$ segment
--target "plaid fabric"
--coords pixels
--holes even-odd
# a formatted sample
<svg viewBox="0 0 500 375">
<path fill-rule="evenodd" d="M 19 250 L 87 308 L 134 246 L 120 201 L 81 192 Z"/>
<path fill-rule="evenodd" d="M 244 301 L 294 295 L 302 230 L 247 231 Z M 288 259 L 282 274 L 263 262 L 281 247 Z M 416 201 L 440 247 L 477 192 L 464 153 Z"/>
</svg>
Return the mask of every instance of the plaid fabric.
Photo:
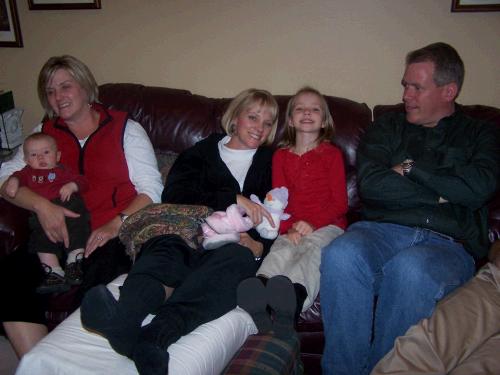
<svg viewBox="0 0 500 375">
<path fill-rule="evenodd" d="M 288 338 L 279 338 L 269 335 L 253 335 L 248 338 L 244 344 L 222 373 L 224 375 L 298 375 L 304 372 L 303 365 L 300 359 L 300 342 L 297 335 L 293 335 Z"/>
<path fill-rule="evenodd" d="M 197 248 L 199 244 L 198 241 L 200 222 L 205 218 L 212 213 L 212 209 L 205 206 L 173 204 L 152 204 L 132 214 L 122 225 L 119 234 L 119 238 L 126 247 L 127 252 L 134 260 L 143 243 L 153 237 L 165 234 L 176 234 L 185 240 L 187 244 L 193 248 Z"/>
</svg>

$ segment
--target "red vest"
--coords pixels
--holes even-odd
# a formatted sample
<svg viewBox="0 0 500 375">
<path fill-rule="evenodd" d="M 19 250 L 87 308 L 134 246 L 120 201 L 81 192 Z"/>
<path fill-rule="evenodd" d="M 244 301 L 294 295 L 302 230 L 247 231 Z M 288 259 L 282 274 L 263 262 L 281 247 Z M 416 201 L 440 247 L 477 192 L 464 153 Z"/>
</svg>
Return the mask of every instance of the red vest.
<svg viewBox="0 0 500 375">
<path fill-rule="evenodd" d="M 42 131 L 54 137 L 61 152 L 61 163 L 74 172 L 85 176 L 89 183 L 89 189 L 82 195 L 91 217 L 91 225 L 92 229 L 100 227 L 115 217 L 130 204 L 137 195 L 135 188 L 130 180 L 123 145 L 124 132 L 127 120 L 127 113 L 104 108 L 101 104 L 94 104 L 93 108 L 100 113 L 99 128 L 89 136 L 82 149 L 78 140 L 68 128 L 62 119 L 56 118 L 44 122 Z"/>
</svg>

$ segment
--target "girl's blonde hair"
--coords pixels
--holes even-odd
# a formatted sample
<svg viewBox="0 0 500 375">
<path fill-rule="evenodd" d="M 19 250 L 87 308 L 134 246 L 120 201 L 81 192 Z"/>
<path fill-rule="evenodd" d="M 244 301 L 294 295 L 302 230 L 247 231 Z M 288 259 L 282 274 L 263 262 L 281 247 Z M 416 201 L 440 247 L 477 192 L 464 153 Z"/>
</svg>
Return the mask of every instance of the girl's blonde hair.
<svg viewBox="0 0 500 375">
<path fill-rule="evenodd" d="M 283 147 L 289 147 L 295 145 L 296 139 L 296 131 L 294 127 L 290 126 L 290 123 L 297 99 L 301 94 L 308 93 L 318 96 L 322 112 L 322 124 L 325 126 L 320 129 L 320 133 L 317 140 L 318 144 L 324 141 L 331 141 L 335 132 L 335 125 L 324 96 L 317 90 L 309 86 L 305 86 L 297 91 L 295 95 L 289 100 L 286 111 L 285 125 L 286 127 L 283 139 L 278 146 Z"/>
<path fill-rule="evenodd" d="M 86 93 L 90 104 L 98 101 L 98 86 L 94 77 L 89 68 L 82 62 L 73 56 L 67 55 L 57 56 L 49 58 L 40 71 L 38 79 L 38 86 L 37 88 L 39 99 L 45 111 L 49 117 L 54 117 L 55 114 L 48 101 L 46 89 L 49 83 L 57 70 L 62 69 L 66 70 L 83 89 Z"/>
<path fill-rule="evenodd" d="M 272 128 L 266 140 L 266 145 L 272 144 L 276 133 L 278 118 L 278 105 L 274 97 L 268 92 L 269 91 L 251 88 L 243 91 L 236 96 L 230 103 L 222 117 L 222 126 L 227 135 L 232 135 L 234 126 L 235 126 L 234 121 L 245 109 L 257 103 L 259 105 L 268 107 L 271 113 L 272 119 Z"/>
</svg>

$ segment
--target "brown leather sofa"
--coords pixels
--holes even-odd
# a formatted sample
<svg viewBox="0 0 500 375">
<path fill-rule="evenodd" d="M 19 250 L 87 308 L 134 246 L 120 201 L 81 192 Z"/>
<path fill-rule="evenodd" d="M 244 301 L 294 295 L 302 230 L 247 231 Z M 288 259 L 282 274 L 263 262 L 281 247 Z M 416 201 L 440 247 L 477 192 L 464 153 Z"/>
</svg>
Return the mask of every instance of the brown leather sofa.
<svg viewBox="0 0 500 375">
<path fill-rule="evenodd" d="M 230 99 L 226 98 L 217 99 L 193 94 L 185 90 L 143 86 L 136 84 L 119 83 L 102 85 L 100 89 L 100 101 L 106 105 L 128 112 L 132 118 L 143 125 L 150 137 L 158 156 L 177 154 L 213 132 L 221 132 L 220 119 Z M 367 105 L 339 97 L 327 96 L 326 99 L 332 113 L 336 127 L 335 143 L 341 148 L 344 154 L 348 185 L 349 207 L 348 217 L 350 222 L 357 221 L 360 203 L 357 195 L 355 173 L 355 159 L 358 142 L 372 118 L 372 112 Z M 320 313 L 319 297 L 312 307 L 300 317 L 298 328 L 301 345 L 301 358 L 307 374 L 321 374 L 320 363 L 324 344 L 323 329 Z M 27 237 L 27 212 L 0 199 L 0 258 L 24 245 Z M 76 308 L 71 292 L 52 297 L 47 316 L 52 328 Z M 464 106 L 463 109 L 472 116 L 493 121 L 500 129 L 500 109 L 483 106 Z M 500 238 L 500 197 L 498 193 L 490 206 L 490 232 L 491 240 Z M 277 137 L 278 141 L 284 130 L 284 113 L 289 96 L 276 96 L 280 109 Z M 387 111 L 403 111 L 401 104 L 392 106 L 376 106 L 373 111 L 375 118 Z"/>
</svg>

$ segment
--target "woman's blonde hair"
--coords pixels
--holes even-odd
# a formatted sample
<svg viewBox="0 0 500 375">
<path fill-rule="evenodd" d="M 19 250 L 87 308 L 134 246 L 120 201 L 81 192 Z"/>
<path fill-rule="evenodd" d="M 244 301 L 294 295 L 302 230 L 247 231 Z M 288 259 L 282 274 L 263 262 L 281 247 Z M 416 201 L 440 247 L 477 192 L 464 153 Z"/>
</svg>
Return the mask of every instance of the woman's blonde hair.
<svg viewBox="0 0 500 375">
<path fill-rule="evenodd" d="M 62 69 L 66 70 L 83 89 L 86 93 L 90 104 L 98 101 L 98 86 L 94 77 L 89 68 L 82 62 L 73 56 L 67 55 L 61 56 L 54 56 L 48 59 L 46 63 L 43 66 L 39 74 L 37 87 L 39 99 L 45 111 L 49 117 L 54 117 L 55 114 L 48 101 L 46 89 L 57 70 Z"/>
<path fill-rule="evenodd" d="M 271 113 L 272 119 L 272 128 L 266 141 L 266 145 L 270 145 L 273 141 L 276 133 L 278 118 L 278 105 L 274 97 L 268 92 L 269 91 L 251 88 L 243 91 L 236 96 L 230 103 L 222 117 L 222 126 L 226 133 L 226 134 L 230 135 L 233 133 L 234 121 L 245 109 L 257 103 L 259 105 L 268 107 Z"/>
<path fill-rule="evenodd" d="M 295 145 L 296 139 L 296 131 L 294 127 L 290 126 L 290 123 L 297 99 L 301 94 L 308 93 L 318 96 L 322 112 L 322 124 L 325 126 L 320 129 L 320 133 L 317 140 L 318 144 L 324 141 L 331 141 L 335 132 L 335 127 L 333 119 L 326 101 L 323 95 L 317 90 L 309 86 L 305 86 L 297 91 L 295 95 L 289 100 L 286 111 L 285 125 L 286 127 L 284 136 L 279 145 L 281 147 L 287 147 Z"/>
</svg>

